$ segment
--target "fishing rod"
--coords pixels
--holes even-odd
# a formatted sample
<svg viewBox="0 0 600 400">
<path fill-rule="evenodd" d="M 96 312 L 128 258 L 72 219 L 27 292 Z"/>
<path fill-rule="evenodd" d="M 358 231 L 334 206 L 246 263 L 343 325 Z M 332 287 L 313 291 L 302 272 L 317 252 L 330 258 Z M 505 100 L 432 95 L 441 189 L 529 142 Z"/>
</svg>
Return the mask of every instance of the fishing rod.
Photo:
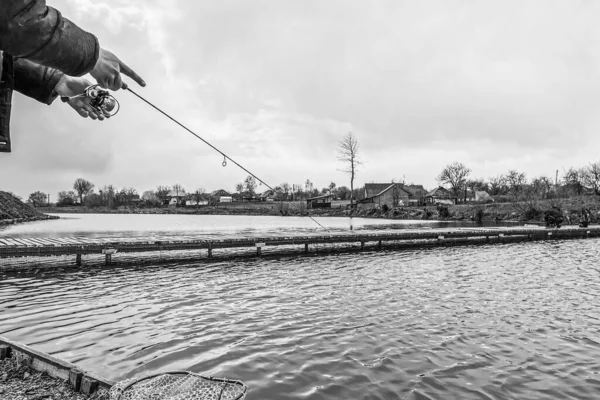
<svg viewBox="0 0 600 400">
<path fill-rule="evenodd" d="M 86 97 L 90 99 L 90 105 L 98 112 L 109 117 L 116 115 L 120 109 L 120 105 L 116 98 L 106 90 L 102 89 L 97 83 L 85 89 L 84 93 L 70 97 L 64 96 L 60 98 L 64 103 L 78 97 Z M 223 156 L 222 166 L 227 167 L 227 160 L 229 160 L 269 189 L 275 194 L 276 190 L 253 173 L 216 147 L 155 105 L 134 91 L 124 82 L 121 88 L 128 91 L 172 121 Z M 309 218 L 324 230 L 329 230 L 312 217 L 308 215 Z"/>
</svg>

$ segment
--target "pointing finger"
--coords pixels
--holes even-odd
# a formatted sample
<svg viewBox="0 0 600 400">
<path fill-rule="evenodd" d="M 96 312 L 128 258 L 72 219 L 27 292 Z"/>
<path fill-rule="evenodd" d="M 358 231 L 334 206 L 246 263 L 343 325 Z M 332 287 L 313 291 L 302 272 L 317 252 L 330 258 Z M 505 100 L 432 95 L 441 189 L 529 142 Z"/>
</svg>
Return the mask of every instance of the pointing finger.
<svg viewBox="0 0 600 400">
<path fill-rule="evenodd" d="M 128 66 L 122 62 L 120 62 L 120 68 L 122 73 L 132 79 L 141 86 L 145 88 L 146 84 L 145 81 L 135 72 Z"/>
</svg>

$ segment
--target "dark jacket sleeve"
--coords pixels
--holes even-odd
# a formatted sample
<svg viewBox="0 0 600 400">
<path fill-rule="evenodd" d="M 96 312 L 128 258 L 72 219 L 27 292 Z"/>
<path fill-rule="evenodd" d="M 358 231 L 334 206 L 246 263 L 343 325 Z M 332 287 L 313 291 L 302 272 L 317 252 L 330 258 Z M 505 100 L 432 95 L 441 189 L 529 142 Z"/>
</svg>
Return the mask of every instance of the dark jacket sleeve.
<svg viewBox="0 0 600 400">
<path fill-rule="evenodd" d="M 55 9 L 47 6 L 45 0 L 0 0 L 0 49 L 16 57 L 28 59 L 36 63 L 54 68 L 72 76 L 81 76 L 91 71 L 95 65 L 98 58 L 100 48 L 97 38 L 93 35 L 83 30 L 67 19 L 62 17 L 61 13 Z"/>
<path fill-rule="evenodd" d="M 14 62 L 14 89 L 20 93 L 41 102 L 49 105 L 54 101 L 57 96 L 54 89 L 59 81 L 64 75 L 62 72 L 52 68 L 39 65 L 24 59 L 16 59 Z"/>
</svg>

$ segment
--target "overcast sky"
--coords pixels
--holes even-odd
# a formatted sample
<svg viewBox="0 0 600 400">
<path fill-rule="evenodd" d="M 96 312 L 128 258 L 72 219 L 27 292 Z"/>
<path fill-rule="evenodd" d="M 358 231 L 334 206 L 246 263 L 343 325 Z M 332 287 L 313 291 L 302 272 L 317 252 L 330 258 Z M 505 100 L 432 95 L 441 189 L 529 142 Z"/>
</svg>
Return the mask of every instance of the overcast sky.
<svg viewBox="0 0 600 400">
<path fill-rule="evenodd" d="M 461 161 L 471 168 L 473 177 L 488 178 L 515 168 L 533 177 L 600 160 L 600 24 L 600 1 L 501 1 L 211 0 L 47 0 L 48 4 L 99 38 L 101 45 L 117 54 L 146 80 L 148 86 L 137 90 L 272 185 L 313 181 L 319 189 L 333 182 L 349 185 L 336 160 L 336 145 L 348 131 L 357 135 L 364 164 L 357 177 L 357 184 L 402 180 L 434 188 L 436 175 L 448 162 Z M 231 190 L 247 175 L 232 164 L 223 169 L 221 156 L 127 92 L 117 92 L 123 110 L 111 121 L 99 122 L 81 118 L 65 104 L 41 105 L 16 93 L 12 115 L 13 154 L 0 154 L 0 187 L 25 197 L 37 189 L 51 194 L 70 189 L 75 178 L 85 177 L 98 187 L 109 184 L 136 188 L 141 193 L 158 185 L 182 184 L 186 189 Z"/>
</svg>

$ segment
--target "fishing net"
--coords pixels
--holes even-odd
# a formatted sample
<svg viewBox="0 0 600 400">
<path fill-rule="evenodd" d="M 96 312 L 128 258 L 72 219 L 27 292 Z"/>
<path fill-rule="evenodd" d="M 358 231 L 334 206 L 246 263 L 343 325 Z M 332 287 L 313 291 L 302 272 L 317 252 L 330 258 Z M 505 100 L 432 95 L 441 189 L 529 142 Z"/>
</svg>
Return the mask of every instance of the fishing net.
<svg viewBox="0 0 600 400">
<path fill-rule="evenodd" d="M 177 371 L 158 374 L 146 377 L 127 380 L 114 384 L 109 393 L 109 400 L 244 400 L 248 388 L 241 382 L 222 378 L 206 377 L 189 372 L 181 372 Z"/>
</svg>

